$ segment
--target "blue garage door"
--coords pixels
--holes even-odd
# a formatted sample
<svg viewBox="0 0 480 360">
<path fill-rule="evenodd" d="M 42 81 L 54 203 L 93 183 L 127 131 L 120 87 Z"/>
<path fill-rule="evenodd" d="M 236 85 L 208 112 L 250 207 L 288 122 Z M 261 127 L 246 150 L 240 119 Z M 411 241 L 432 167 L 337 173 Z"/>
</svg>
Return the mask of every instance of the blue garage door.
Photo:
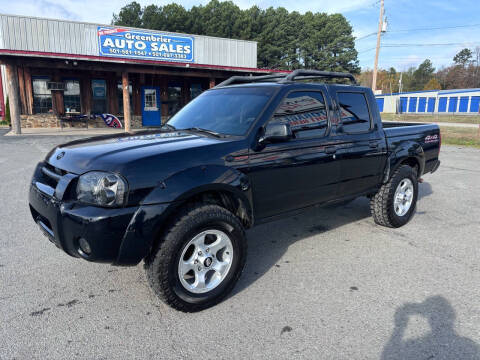
<svg viewBox="0 0 480 360">
<path fill-rule="evenodd" d="M 438 112 L 446 112 L 447 104 L 447 97 L 440 97 L 439 100 L 438 108 Z"/>
<path fill-rule="evenodd" d="M 409 110 L 407 111 L 412 112 L 416 112 L 417 102 L 417 97 L 410 97 L 409 104 Z"/>
<path fill-rule="evenodd" d="M 435 103 L 436 99 L 434 98 L 428 98 L 428 101 L 427 112 L 433 113 L 435 110 Z"/>
<path fill-rule="evenodd" d="M 480 100 L 480 96 L 472 96 L 470 106 L 470 112 L 474 113 L 478 113 L 479 111 Z"/>
<path fill-rule="evenodd" d="M 467 96 L 465 96 L 460 98 L 459 108 L 459 112 L 468 112 L 468 107 L 469 97 Z"/>
<path fill-rule="evenodd" d="M 376 99 L 378 107 L 380 112 L 383 112 L 384 108 L 384 98 L 378 98 Z"/>
<path fill-rule="evenodd" d="M 425 112 L 426 106 L 426 97 L 421 97 L 419 98 L 418 107 L 418 112 Z"/>
<path fill-rule="evenodd" d="M 457 107 L 458 97 L 450 97 L 449 105 L 448 110 L 448 112 L 453 113 L 457 111 Z"/>
<path fill-rule="evenodd" d="M 407 111 L 407 106 L 408 98 L 406 97 L 401 97 L 400 100 L 400 107 L 401 113 L 406 113 Z"/>
</svg>

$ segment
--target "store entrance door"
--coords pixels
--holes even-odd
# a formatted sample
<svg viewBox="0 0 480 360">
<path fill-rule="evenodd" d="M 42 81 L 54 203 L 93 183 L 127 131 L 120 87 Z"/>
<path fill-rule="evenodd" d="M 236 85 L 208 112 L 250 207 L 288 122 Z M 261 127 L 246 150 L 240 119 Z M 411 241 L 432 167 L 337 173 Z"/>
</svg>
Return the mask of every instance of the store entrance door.
<svg viewBox="0 0 480 360">
<path fill-rule="evenodd" d="M 142 126 L 161 126 L 161 114 L 160 91 L 160 87 L 148 87 L 144 86 L 146 87 L 142 87 Z"/>
</svg>

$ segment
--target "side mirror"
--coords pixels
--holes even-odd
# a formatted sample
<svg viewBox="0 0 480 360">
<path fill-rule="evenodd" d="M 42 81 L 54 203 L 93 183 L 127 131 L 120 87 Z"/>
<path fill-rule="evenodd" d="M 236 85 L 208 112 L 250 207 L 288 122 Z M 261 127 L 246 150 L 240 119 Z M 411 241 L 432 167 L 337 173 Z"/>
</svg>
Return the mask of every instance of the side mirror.
<svg viewBox="0 0 480 360">
<path fill-rule="evenodd" d="M 268 123 L 265 129 L 265 133 L 259 140 L 260 143 L 275 142 L 287 141 L 293 137 L 290 125 L 287 123 Z"/>
</svg>

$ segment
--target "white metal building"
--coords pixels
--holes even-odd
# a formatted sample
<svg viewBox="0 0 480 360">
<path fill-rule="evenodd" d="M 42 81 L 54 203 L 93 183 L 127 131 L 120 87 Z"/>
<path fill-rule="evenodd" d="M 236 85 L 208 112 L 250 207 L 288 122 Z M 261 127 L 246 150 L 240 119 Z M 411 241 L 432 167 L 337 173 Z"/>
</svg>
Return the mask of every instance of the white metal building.
<svg viewBox="0 0 480 360">
<path fill-rule="evenodd" d="M 464 115 L 473 114 L 479 114 L 480 108 L 480 88 L 473 89 L 463 89 L 441 90 L 422 91 L 399 93 L 376 95 L 377 102 L 380 112 L 389 113 L 405 113 L 426 114 L 430 113 L 447 114 L 460 114 Z"/>
<path fill-rule="evenodd" d="M 58 126 L 58 119 L 74 114 L 112 114 L 122 119 L 132 119 L 134 126 L 158 126 L 202 91 L 235 74 L 264 74 L 272 71 L 267 69 L 257 69 L 257 42 L 124 27 L 62 20 L 0 14 L 0 64 L 6 65 L 2 69 L 4 83 L 10 78 L 18 78 L 11 83 L 17 87 L 9 98 L 18 98 L 19 108 L 17 118 L 21 117 L 22 127 Z M 131 100 L 126 102 L 124 95 Z M 122 94 L 124 90 L 130 94 Z"/>
</svg>

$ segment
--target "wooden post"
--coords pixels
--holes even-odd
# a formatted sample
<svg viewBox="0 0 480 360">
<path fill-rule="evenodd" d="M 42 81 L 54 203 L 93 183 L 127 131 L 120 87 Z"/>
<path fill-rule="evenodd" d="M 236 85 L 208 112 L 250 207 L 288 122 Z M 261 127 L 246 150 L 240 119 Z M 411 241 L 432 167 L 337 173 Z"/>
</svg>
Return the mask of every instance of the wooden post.
<svg viewBox="0 0 480 360">
<path fill-rule="evenodd" d="M 215 78 L 210 78 L 209 81 L 209 88 L 211 88 L 215 87 Z"/>
<path fill-rule="evenodd" d="M 184 78 L 183 81 L 183 85 L 182 89 L 183 95 L 183 106 L 184 106 L 189 103 L 191 99 L 190 92 L 190 81 L 188 78 Z"/>
<path fill-rule="evenodd" d="M 27 105 L 25 90 L 24 71 L 22 66 L 18 66 L 17 68 L 20 98 L 21 110 L 21 114 L 28 114 Z"/>
<path fill-rule="evenodd" d="M 0 121 L 4 121 L 6 114 L 6 101 L 3 94 L 3 90 L 2 73 L 2 68 L 0 65 Z"/>
<path fill-rule="evenodd" d="M 378 61 L 380 46 L 382 30 L 383 26 L 384 4 L 384 0 L 380 0 L 380 16 L 378 30 L 377 36 L 376 51 L 375 56 L 373 73 L 372 86 L 372 90 L 375 95 L 376 87 L 377 76 L 378 66 Z"/>
<path fill-rule="evenodd" d="M 168 79 L 166 76 L 162 76 L 160 82 L 160 87 L 161 109 L 161 123 L 164 124 L 169 118 L 169 104 L 168 99 L 169 101 L 168 94 Z"/>
<path fill-rule="evenodd" d="M 33 115 L 33 90 L 32 85 L 31 72 L 29 67 L 24 67 L 24 73 L 25 91 L 27 107 L 27 114 L 31 115 L 32 113 Z"/>
<path fill-rule="evenodd" d="M 122 72 L 122 80 L 123 96 L 123 100 L 124 118 L 125 132 L 130 132 L 131 130 L 131 125 L 130 104 L 129 87 L 128 72 Z"/>
<path fill-rule="evenodd" d="M 90 116 L 92 109 L 92 91 L 91 80 L 87 73 L 83 74 L 82 75 L 80 88 L 81 96 L 81 111 L 86 115 Z"/>
<path fill-rule="evenodd" d="M 15 134 L 21 134 L 20 106 L 19 93 L 18 75 L 17 66 L 9 62 L 6 65 L 7 92 L 9 100 L 10 112 L 12 128 Z"/>
<path fill-rule="evenodd" d="M 59 116 L 63 115 L 65 113 L 64 104 L 64 97 L 63 91 L 51 90 L 52 96 L 52 105 L 54 113 L 55 114 Z M 53 77 L 53 81 L 56 82 L 60 82 L 61 80 L 61 76 L 59 71 L 55 71 Z"/>
<path fill-rule="evenodd" d="M 132 78 L 132 106 L 134 115 L 139 116 L 141 116 L 141 98 L 140 87 L 139 76 L 137 75 Z"/>
<path fill-rule="evenodd" d="M 108 110 L 111 114 L 118 115 L 119 113 L 119 108 L 117 92 L 117 81 L 115 75 L 115 73 L 111 73 L 108 78 L 106 83 L 107 85 Z"/>
</svg>

